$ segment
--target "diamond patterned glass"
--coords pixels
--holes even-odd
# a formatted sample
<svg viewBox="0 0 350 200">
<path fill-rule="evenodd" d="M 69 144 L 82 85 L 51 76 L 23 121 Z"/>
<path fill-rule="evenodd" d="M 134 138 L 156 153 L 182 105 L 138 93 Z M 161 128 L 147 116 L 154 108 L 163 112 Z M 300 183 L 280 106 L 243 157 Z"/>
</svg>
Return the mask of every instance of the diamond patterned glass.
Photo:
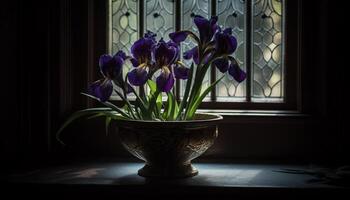
<svg viewBox="0 0 350 200">
<path fill-rule="evenodd" d="M 243 0 L 217 0 L 217 15 L 219 19 L 218 24 L 223 28 L 231 27 L 233 30 L 233 35 L 237 38 L 238 44 L 237 50 L 235 51 L 234 56 L 238 62 L 240 67 L 246 71 L 244 62 L 245 56 L 245 4 Z M 218 84 L 216 88 L 217 90 L 217 100 L 222 101 L 241 101 L 245 100 L 246 93 L 245 90 L 246 85 L 246 81 L 239 83 L 234 80 L 231 76 L 226 73 L 224 78 Z M 216 78 L 220 78 L 224 75 L 218 69 L 216 73 Z"/>
<path fill-rule="evenodd" d="M 259 101 L 283 100 L 283 69 L 283 32 L 283 17 L 282 13 L 283 9 L 283 0 L 254 0 L 252 9 L 253 27 L 253 39 L 252 56 L 253 60 L 252 79 L 253 80 L 252 87 L 252 100 Z"/>
<path fill-rule="evenodd" d="M 145 30 L 148 30 L 153 32 L 157 34 L 157 39 L 163 38 L 166 42 L 169 39 L 168 34 L 175 31 L 175 5 L 173 0 L 146 0 L 146 9 L 145 14 L 146 12 Z"/>
<path fill-rule="evenodd" d="M 124 50 L 128 55 L 131 46 L 138 38 L 140 34 L 140 26 L 145 31 L 149 30 L 157 34 L 157 39 L 162 38 L 167 41 L 169 39 L 168 34 L 175 31 L 176 20 L 180 20 L 181 29 L 188 29 L 198 34 L 197 28 L 193 23 L 193 15 L 200 15 L 210 19 L 212 8 L 216 8 L 216 13 L 219 19 L 218 23 L 222 28 L 233 27 L 233 33 L 238 41 L 238 47 L 234 55 L 239 64 L 242 69 L 247 70 L 246 52 L 250 49 L 251 65 L 251 101 L 274 102 L 283 100 L 284 90 L 284 48 L 283 44 L 284 38 L 284 15 L 283 10 L 284 4 L 283 0 L 198 0 L 181 0 L 180 3 L 175 0 L 110 0 L 111 20 L 111 28 L 110 32 L 111 44 L 111 53 L 113 54 L 120 50 Z M 218 101 L 228 101 L 232 102 L 241 101 L 245 101 L 247 96 L 247 80 L 239 84 L 227 74 L 224 78 L 215 88 Z M 182 53 L 194 47 L 196 43 L 192 40 L 188 39 L 181 45 Z M 204 79 L 203 88 L 209 87 L 210 82 L 210 69 Z M 179 3 L 181 18 L 175 19 L 176 7 L 175 3 Z M 184 92 L 186 81 L 181 81 L 180 86 L 180 95 Z M 140 21 L 139 10 L 144 9 L 144 19 Z M 246 15 L 246 7 L 249 2 L 248 8 L 252 9 L 251 16 Z M 123 72 L 125 74 L 132 68 L 129 62 Z M 215 79 L 220 78 L 223 74 L 217 70 Z M 250 19 L 251 27 L 246 27 L 246 21 Z M 251 35 L 246 35 L 247 28 L 250 28 Z M 190 67 L 192 61 L 183 62 Z M 247 37 L 250 37 L 251 44 L 247 44 Z M 140 8 L 140 4 L 145 7 Z M 209 99 L 210 93 L 207 98 Z"/>
<path fill-rule="evenodd" d="M 130 48 L 134 42 L 138 39 L 138 29 L 139 31 L 138 24 L 138 0 L 112 0 L 111 5 L 111 27 L 112 31 L 110 32 L 112 35 L 111 37 L 112 41 L 112 45 L 111 54 L 115 54 L 117 51 L 122 50 L 127 54 L 130 55 Z M 127 62 L 123 69 L 123 76 L 127 75 L 126 74 L 132 67 L 131 63 Z M 116 95 L 111 96 L 117 96 Z"/>
</svg>

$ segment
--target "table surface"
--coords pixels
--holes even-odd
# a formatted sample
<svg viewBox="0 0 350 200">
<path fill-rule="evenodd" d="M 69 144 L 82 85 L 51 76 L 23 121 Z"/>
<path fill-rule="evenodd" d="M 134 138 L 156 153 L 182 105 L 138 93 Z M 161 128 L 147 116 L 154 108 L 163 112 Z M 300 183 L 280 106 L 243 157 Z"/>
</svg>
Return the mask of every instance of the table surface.
<svg viewBox="0 0 350 200">
<path fill-rule="evenodd" d="M 125 185 L 132 186 L 166 185 L 218 187 L 235 187 L 258 188 L 344 188 L 344 186 L 334 185 L 307 173 L 302 173 L 303 170 L 308 171 L 318 169 L 314 166 L 270 164 L 246 164 L 224 163 L 192 163 L 199 171 L 198 175 L 190 178 L 166 180 L 164 179 L 150 179 L 138 176 L 137 172 L 143 165 L 143 163 L 133 162 L 99 162 L 85 162 L 58 166 L 27 171 L 10 175 L 10 183 L 50 184 L 89 185 L 117 185 L 121 186 Z M 286 173 L 286 170 L 298 170 L 294 173 Z"/>
</svg>

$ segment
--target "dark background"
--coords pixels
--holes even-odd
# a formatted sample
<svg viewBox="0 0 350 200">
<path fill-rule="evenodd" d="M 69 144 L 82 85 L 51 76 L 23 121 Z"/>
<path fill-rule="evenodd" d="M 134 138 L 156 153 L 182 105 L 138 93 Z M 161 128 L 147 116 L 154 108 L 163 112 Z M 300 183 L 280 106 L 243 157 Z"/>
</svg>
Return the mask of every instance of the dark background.
<svg viewBox="0 0 350 200">
<path fill-rule="evenodd" d="M 115 158 L 130 157 L 119 145 L 117 135 L 112 131 L 107 137 L 104 132 L 104 124 L 102 120 L 80 121 L 71 126 L 62 134 L 62 138 L 67 144 L 64 148 L 56 142 L 55 133 L 65 118 L 74 111 L 94 104 L 78 93 L 85 90 L 88 83 L 98 78 L 97 58 L 105 51 L 105 28 L 104 4 L 97 1 L 74 0 L 28 1 L 6 1 L 0 6 L 1 57 L 1 150 L 3 166 L 14 168 L 23 168 L 28 165 L 38 165 L 70 159 L 79 159 L 89 157 L 111 156 Z M 225 117 L 225 121 L 220 126 L 220 136 L 215 144 L 204 157 L 217 159 L 246 160 L 270 160 L 290 162 L 324 163 L 334 165 L 340 165 L 349 162 L 350 137 L 346 120 L 349 104 L 346 97 L 349 90 L 345 78 L 347 67 L 348 38 L 346 29 L 348 25 L 343 1 L 318 0 L 320 1 L 301 1 L 303 7 L 301 28 L 302 44 L 301 48 L 302 112 L 306 116 L 244 117 Z"/>
</svg>

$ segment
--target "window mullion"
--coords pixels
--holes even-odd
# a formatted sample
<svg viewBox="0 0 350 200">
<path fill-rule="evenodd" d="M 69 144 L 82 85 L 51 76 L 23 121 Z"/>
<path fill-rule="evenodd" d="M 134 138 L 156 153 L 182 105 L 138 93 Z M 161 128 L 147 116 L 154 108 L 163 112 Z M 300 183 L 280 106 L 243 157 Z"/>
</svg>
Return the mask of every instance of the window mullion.
<svg viewBox="0 0 350 200">
<path fill-rule="evenodd" d="M 179 1 L 175 1 L 175 31 L 180 31 L 181 29 L 181 21 L 182 17 L 181 6 L 182 1 L 178 0 Z M 182 80 L 176 79 L 175 92 L 175 96 L 178 101 L 180 101 L 181 81 Z"/>
<path fill-rule="evenodd" d="M 211 68 L 210 79 L 211 84 L 213 84 L 216 80 L 216 67 L 212 67 L 211 65 L 210 70 Z M 215 16 L 217 13 L 216 6 L 217 8 L 216 3 L 217 1 L 215 0 L 211 0 L 211 16 Z M 211 91 L 211 101 L 216 101 L 217 96 L 216 87 L 214 87 Z"/>
<path fill-rule="evenodd" d="M 139 34 L 139 38 L 142 38 L 144 33 L 144 25 L 145 23 L 144 18 L 145 20 L 144 11 L 145 7 L 144 0 L 140 0 L 139 2 L 138 11 L 139 16 L 138 17 L 139 23 L 138 21 Z"/>
<path fill-rule="evenodd" d="M 246 71 L 247 75 L 246 84 L 246 100 L 247 102 L 251 102 L 251 76 L 252 56 L 252 28 L 253 30 L 252 23 L 252 0 L 245 0 L 245 48 L 245 55 Z"/>
<path fill-rule="evenodd" d="M 145 9 L 145 5 L 144 0 L 139 0 L 138 9 L 138 15 L 139 13 L 138 20 L 139 36 L 139 38 L 142 38 L 144 34 L 145 17 L 144 11 Z M 145 87 L 141 86 L 139 88 L 139 93 L 142 97 L 144 94 L 142 93 L 145 93 L 144 88 Z"/>
</svg>

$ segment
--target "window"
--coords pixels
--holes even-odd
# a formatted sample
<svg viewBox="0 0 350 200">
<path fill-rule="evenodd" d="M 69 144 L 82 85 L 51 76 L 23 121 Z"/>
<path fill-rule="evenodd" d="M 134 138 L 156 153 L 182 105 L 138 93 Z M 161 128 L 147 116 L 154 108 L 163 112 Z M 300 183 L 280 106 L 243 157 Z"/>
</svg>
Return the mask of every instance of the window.
<svg viewBox="0 0 350 200">
<path fill-rule="evenodd" d="M 225 76 L 222 82 L 218 84 L 214 91 L 207 96 L 206 101 L 217 102 L 214 107 L 218 108 L 222 105 L 229 104 L 233 109 L 235 104 L 240 105 L 240 109 L 244 105 L 263 105 L 256 108 L 268 108 L 277 104 L 284 105 L 288 102 L 295 102 L 295 93 L 295 86 L 286 87 L 286 82 L 293 86 L 295 81 L 288 82 L 290 78 L 285 78 L 287 66 L 285 62 L 286 48 L 285 41 L 286 29 L 285 24 L 287 0 L 163 0 L 110 0 L 109 5 L 109 50 L 111 54 L 121 49 L 128 52 L 133 42 L 137 40 L 147 30 L 157 33 L 158 39 L 163 38 L 168 41 L 168 34 L 176 30 L 187 29 L 197 32 L 192 19 L 194 15 L 201 15 L 208 18 L 216 14 L 219 18 L 218 24 L 223 27 L 232 27 L 239 44 L 234 55 L 240 65 L 248 74 L 247 80 L 239 84 L 229 76 Z M 206 76 L 204 84 L 208 85 L 222 74 L 214 67 Z M 194 46 L 192 40 L 187 40 L 181 47 L 183 52 Z M 185 82 L 175 84 L 177 93 L 181 97 Z M 287 91 L 294 94 L 288 96 Z"/>
</svg>

